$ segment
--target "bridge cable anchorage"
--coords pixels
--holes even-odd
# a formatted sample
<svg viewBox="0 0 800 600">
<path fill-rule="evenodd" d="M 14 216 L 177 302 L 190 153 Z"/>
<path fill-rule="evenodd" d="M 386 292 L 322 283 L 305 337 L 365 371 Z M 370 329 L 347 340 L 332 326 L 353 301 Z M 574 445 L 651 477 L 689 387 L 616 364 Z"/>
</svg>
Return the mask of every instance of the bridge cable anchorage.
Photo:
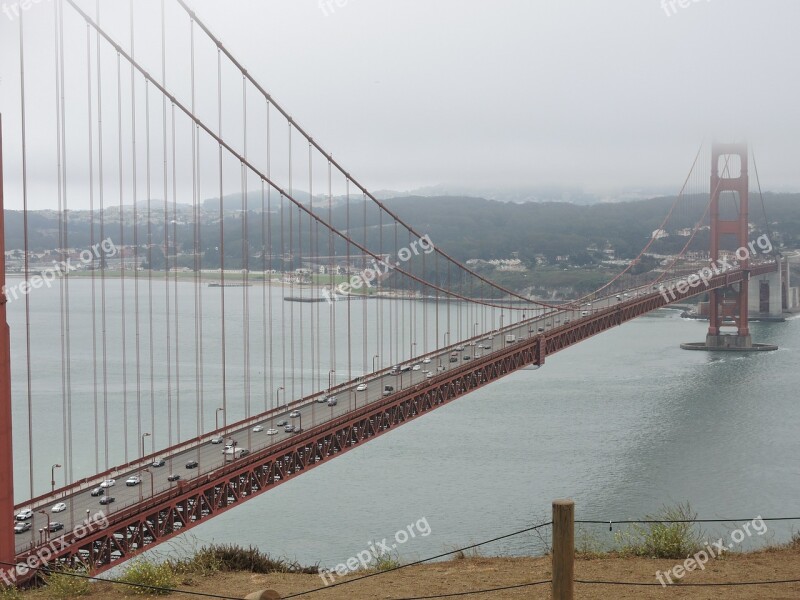
<svg viewBox="0 0 800 600">
<path fill-rule="evenodd" d="M 285 109 L 275 102 L 271 94 L 267 92 L 232 54 L 225 46 L 220 39 L 213 34 L 210 29 L 183 0 L 175 0 L 198 25 L 216 46 L 265 99 L 273 105 L 293 128 L 324 156 L 328 159 L 331 163 L 346 179 L 350 181 L 368 198 L 390 217 L 397 220 L 407 230 L 418 238 L 424 237 L 404 221 L 356 180 L 350 174 L 342 165 L 333 159 L 333 155 L 328 152 L 309 135 Z M 559 306 L 533 300 L 498 284 L 484 277 L 458 261 L 439 248 L 435 248 L 435 252 L 462 270 L 493 288 L 519 300 L 546 308 L 559 308 Z M 72 0 L 67 0 L 72 4 Z"/>
<path fill-rule="evenodd" d="M 220 164 L 222 160 L 222 149 L 227 150 L 234 158 L 243 163 L 258 177 L 272 187 L 301 211 L 322 225 L 345 242 L 352 245 L 378 261 L 383 261 L 382 257 L 365 247 L 349 236 L 339 231 L 330 223 L 311 211 L 288 192 L 271 179 L 250 161 L 239 153 L 218 134 L 213 132 L 210 127 L 193 114 L 188 108 L 167 91 L 165 87 L 157 81 L 136 61 L 120 48 L 119 56 L 132 63 L 142 76 L 149 80 L 152 84 L 164 97 L 164 103 L 168 97 L 174 107 L 182 112 L 216 142 L 220 145 Z M 393 271 L 406 276 L 432 289 L 438 289 L 447 296 L 464 301 L 517 311 L 526 310 L 526 307 L 505 306 L 480 299 L 470 298 L 452 290 L 444 289 L 437 285 L 410 274 L 401 266 L 393 264 Z M 72 0 L 66 0 L 68 4 L 108 42 L 113 43 L 108 33 L 102 28 Z M 529 303 L 559 311 L 559 306 L 541 303 L 513 294 Z M 456 262 L 451 262 L 472 276 L 472 271 L 462 267 Z M 221 232 L 220 250 L 221 256 L 224 242 Z M 224 279 L 224 267 L 222 267 L 221 279 Z M 221 71 L 220 64 L 217 71 Z"/>
</svg>

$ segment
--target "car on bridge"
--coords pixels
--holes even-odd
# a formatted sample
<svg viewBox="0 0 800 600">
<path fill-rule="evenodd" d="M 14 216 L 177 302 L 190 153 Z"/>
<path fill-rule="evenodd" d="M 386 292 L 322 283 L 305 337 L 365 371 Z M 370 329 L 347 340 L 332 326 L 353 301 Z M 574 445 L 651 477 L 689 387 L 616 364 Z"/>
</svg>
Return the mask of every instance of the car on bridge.
<svg viewBox="0 0 800 600">
<path fill-rule="evenodd" d="M 156 458 L 151 464 L 151 466 L 157 468 L 165 466 L 166 462 L 163 458 Z"/>
<path fill-rule="evenodd" d="M 300 411 L 296 410 L 293 411 L 289 413 L 289 415 L 290 418 L 297 418 L 301 416 L 301 415 Z"/>
<path fill-rule="evenodd" d="M 394 391 L 394 387 L 390 385 L 385 385 L 384 388 L 383 392 L 383 396 L 387 396 L 391 395 Z"/>
<path fill-rule="evenodd" d="M 181 478 L 180 474 L 171 474 L 167 477 L 167 481 L 172 482 L 180 480 Z"/>
<path fill-rule="evenodd" d="M 458 358 L 457 356 L 453 356 L 451 355 L 449 359 L 450 364 L 451 363 L 455 363 L 458 362 Z"/>
<path fill-rule="evenodd" d="M 211 444 L 219 444 L 223 443 L 225 437 L 221 436 L 216 436 L 210 439 Z"/>
<path fill-rule="evenodd" d="M 256 425 L 253 429 L 252 431 L 256 433 L 265 431 L 264 430 L 264 427 L 261 425 Z"/>
<path fill-rule="evenodd" d="M 93 489 L 92 489 L 90 493 L 90 495 L 94 497 L 101 496 L 105 494 L 105 489 L 101 487 L 97 487 Z"/>
<path fill-rule="evenodd" d="M 283 420 L 278 421 L 276 424 L 277 427 L 283 427 L 287 425 L 288 425 L 288 420 L 283 419 Z"/>
<path fill-rule="evenodd" d="M 18 521 L 25 521 L 29 520 L 33 518 L 33 511 L 30 509 L 22 509 L 14 518 Z"/>
<path fill-rule="evenodd" d="M 115 480 L 113 479 L 107 479 L 100 483 L 100 487 L 103 488 L 109 488 L 115 485 Z"/>
<path fill-rule="evenodd" d="M 67 507 L 66 503 L 62 502 L 56 504 L 51 508 L 51 512 L 55 513 L 59 513 L 65 511 Z"/>
<path fill-rule="evenodd" d="M 358 392 L 367 390 L 367 385 L 366 383 L 362 383 L 357 386 L 356 391 Z"/>
<path fill-rule="evenodd" d="M 49 532 L 53 533 L 64 529 L 64 524 L 59 522 L 54 521 L 49 523 Z"/>
<path fill-rule="evenodd" d="M 425 364 L 430 364 L 431 362 L 431 358 L 427 357 L 423 359 L 422 363 Z"/>
<path fill-rule="evenodd" d="M 292 425 L 286 425 L 284 429 L 284 432 L 287 433 L 294 433 L 295 431 L 295 427 Z"/>
<path fill-rule="evenodd" d="M 188 469 L 193 469 L 198 468 L 198 461 L 194 460 L 193 460 L 186 462 L 185 468 Z"/>
<path fill-rule="evenodd" d="M 126 486 L 131 487 L 138 485 L 141 483 L 141 479 L 139 476 L 133 475 L 126 480 Z"/>
<path fill-rule="evenodd" d="M 271 428 L 266 431 L 267 435 L 274 435 L 278 434 L 278 430 L 274 428 Z"/>
<path fill-rule="evenodd" d="M 332 407 L 337 405 L 338 403 L 337 398 L 335 397 L 330 397 L 327 402 L 327 406 Z"/>
<path fill-rule="evenodd" d="M 20 534 L 30 530 L 32 525 L 28 522 L 20 522 L 15 524 L 14 529 L 14 534 Z"/>
<path fill-rule="evenodd" d="M 109 505 L 114 502 L 115 502 L 115 497 L 111 496 L 103 496 L 105 497 L 101 498 L 100 503 L 102 505 Z"/>
</svg>

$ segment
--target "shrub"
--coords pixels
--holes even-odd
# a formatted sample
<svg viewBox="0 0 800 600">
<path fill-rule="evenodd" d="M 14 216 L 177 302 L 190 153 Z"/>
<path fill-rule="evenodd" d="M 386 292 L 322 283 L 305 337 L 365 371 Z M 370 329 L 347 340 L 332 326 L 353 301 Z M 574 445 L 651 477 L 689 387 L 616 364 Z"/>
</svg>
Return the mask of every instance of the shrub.
<svg viewBox="0 0 800 600">
<path fill-rule="evenodd" d="M 677 523 L 669 521 L 693 521 L 697 515 L 691 509 L 690 505 L 686 503 L 677 505 L 673 507 L 664 506 L 657 515 L 647 515 L 644 520 L 654 522 L 643 524 L 635 524 L 615 536 L 623 554 L 653 558 L 659 558 L 682 559 L 693 554 L 702 548 L 702 532 L 696 531 L 694 523 Z"/>
<path fill-rule="evenodd" d="M 389 553 L 384 553 L 374 558 L 374 563 L 373 568 L 378 571 L 385 571 L 397 568 L 401 566 L 398 555 L 393 555 Z"/>
<path fill-rule="evenodd" d="M 51 599 L 58 600 L 62 600 L 89 595 L 91 591 L 91 586 L 89 580 L 75 575 L 85 575 L 85 571 L 81 570 L 62 569 L 51 572 L 43 577 L 46 587 L 46 592 Z"/>
<path fill-rule="evenodd" d="M 175 573 L 171 564 L 167 563 L 156 563 L 142 559 L 136 559 L 128 566 L 119 581 L 138 585 L 151 586 L 163 589 L 153 589 L 146 587 L 124 586 L 123 590 L 125 594 L 142 595 L 168 595 L 176 584 Z"/>
<path fill-rule="evenodd" d="M 22 593 L 15 587 L 8 586 L 0 587 L 0 600 L 22 600 Z"/>
<path fill-rule="evenodd" d="M 293 573 L 318 574 L 318 565 L 311 567 L 304 567 L 295 562 L 289 562 L 283 559 L 274 559 L 252 546 L 245 548 L 234 545 L 211 545 L 200 549 L 192 558 L 170 563 L 174 570 L 186 573 L 208 574 L 220 571 L 240 571 L 261 574 L 278 573 Z"/>
</svg>

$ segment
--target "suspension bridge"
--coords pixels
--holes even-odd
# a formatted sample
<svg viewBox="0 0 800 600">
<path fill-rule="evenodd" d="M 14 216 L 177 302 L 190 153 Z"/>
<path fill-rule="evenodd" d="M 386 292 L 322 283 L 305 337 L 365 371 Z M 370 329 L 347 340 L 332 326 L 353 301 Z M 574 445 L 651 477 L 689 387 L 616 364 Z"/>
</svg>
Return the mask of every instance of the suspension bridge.
<svg viewBox="0 0 800 600">
<path fill-rule="evenodd" d="M 751 284 L 780 272 L 780 257 L 755 248 L 749 215 L 750 155 L 745 144 L 715 144 L 709 161 L 701 149 L 658 231 L 686 230 L 677 248 L 646 272 L 636 268 L 664 242 L 654 233 L 631 262 L 594 293 L 558 304 L 501 286 L 462 263 L 366 188 L 291 116 L 182 0 L 128 3 L 126 14 L 101 12 L 101 3 L 56 0 L 50 8 L 18 16 L 20 114 L 5 115 L 0 127 L 13 119 L 19 138 L 2 135 L 2 150 L 20 157 L 17 192 L 0 194 L 0 206 L 18 205 L 26 289 L 11 303 L 5 290 L 0 307 L 0 510 L 19 525 L 0 532 L 1 564 L 81 564 L 98 573 L 200 524 L 370 440 L 513 372 L 543 366 L 549 356 L 646 313 L 708 293 L 710 332 L 698 348 L 754 350 L 747 321 Z M 56 199 L 59 258 L 78 257 L 85 264 L 78 277 L 58 271 L 50 291 L 33 284 L 40 233 L 29 221 L 33 196 Z M 48 147 L 31 142 L 28 125 L 35 121 L 53 133 Z M 160 12 L 161 46 L 143 45 L 141 39 Z M 52 380 L 45 381 L 36 357 L 45 350 L 55 357 Z M 23 580 L 31 574 L 19 568 L 6 579 Z M 73 216 L 89 206 L 86 220 Z"/>
</svg>

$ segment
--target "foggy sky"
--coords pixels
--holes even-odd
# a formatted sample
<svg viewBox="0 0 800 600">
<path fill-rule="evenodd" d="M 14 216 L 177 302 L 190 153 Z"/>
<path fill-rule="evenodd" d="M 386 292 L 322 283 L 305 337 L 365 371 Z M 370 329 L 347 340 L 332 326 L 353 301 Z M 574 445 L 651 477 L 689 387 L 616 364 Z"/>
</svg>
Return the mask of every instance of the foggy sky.
<svg viewBox="0 0 800 600">
<path fill-rule="evenodd" d="M 763 187 L 772 190 L 800 190 L 796 136 L 800 133 L 800 82 L 798 78 L 800 3 L 793 0 L 726 0 L 674 1 L 674 10 L 655 0 L 262 0 L 190 0 L 198 15 L 281 104 L 369 189 L 407 190 L 436 183 L 479 187 L 564 185 L 598 192 L 633 187 L 679 189 L 702 140 L 749 140 L 756 153 Z M 0 111 L 4 115 L 7 207 L 19 207 L 19 68 L 17 22 L 0 13 Z M 25 11 L 26 44 L 31 63 L 52 61 L 51 28 L 54 0 L 44 0 Z M 31 162 L 54 143 L 53 120 L 36 116 L 36 93 L 52 83 L 52 74 L 36 84 L 36 71 L 27 71 L 26 82 L 31 100 L 27 121 Z M 157 3 L 137 0 L 136 43 L 143 55 L 160 43 Z M 127 0 L 100 0 L 104 12 L 127 15 Z M 38 196 L 33 185 L 31 205 L 44 208 L 44 182 Z M 32 168 L 31 180 L 52 178 L 45 169 Z M 95 1 L 78 2 L 92 13 Z M 73 177 L 81 177 L 82 169 L 72 167 Z M 225 113 L 238 111 L 233 100 Z M 215 74 L 216 64 L 204 66 Z"/>
</svg>

